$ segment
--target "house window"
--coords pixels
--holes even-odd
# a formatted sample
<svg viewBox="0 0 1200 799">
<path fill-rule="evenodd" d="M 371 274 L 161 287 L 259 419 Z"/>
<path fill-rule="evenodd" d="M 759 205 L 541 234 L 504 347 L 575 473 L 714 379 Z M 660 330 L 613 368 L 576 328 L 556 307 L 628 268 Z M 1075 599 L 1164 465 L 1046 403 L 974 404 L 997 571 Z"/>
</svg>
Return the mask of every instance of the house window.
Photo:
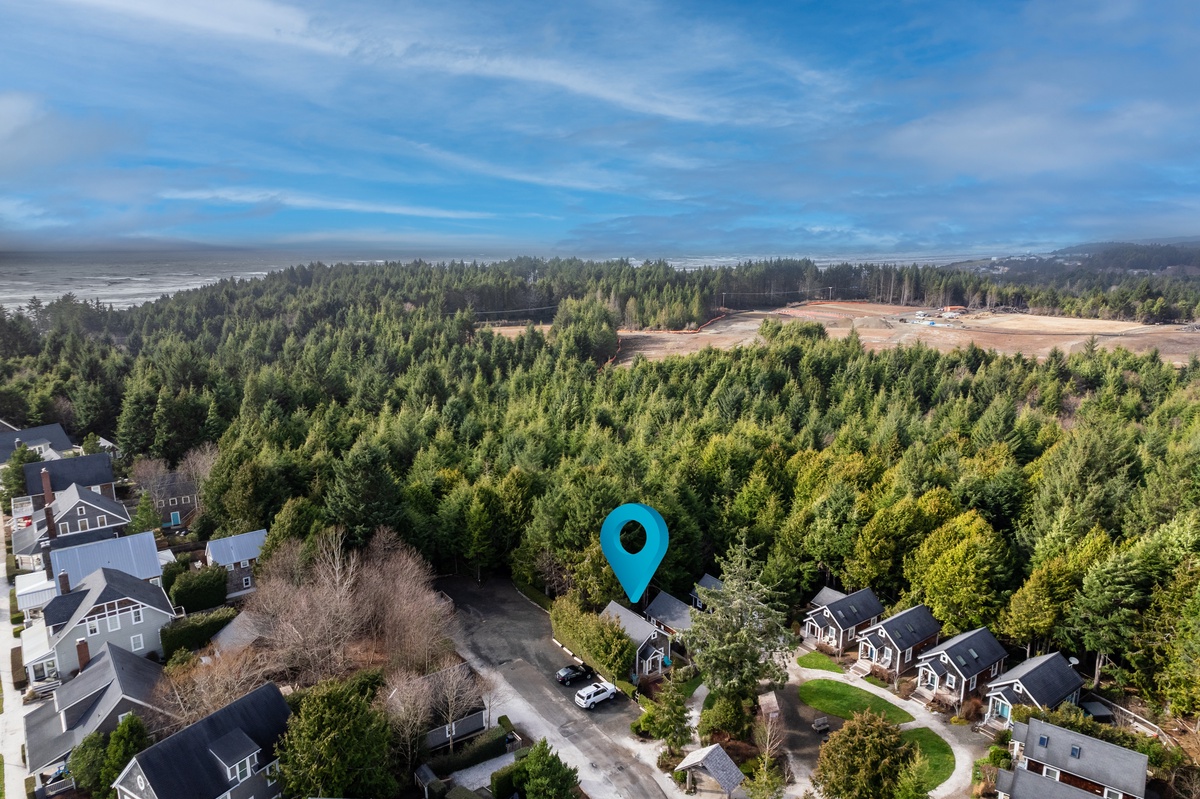
<svg viewBox="0 0 1200 799">
<path fill-rule="evenodd" d="M 234 564 L 230 563 L 226 567 L 228 571 L 232 572 L 234 568 Z"/>
<path fill-rule="evenodd" d="M 1121 792 L 1111 788 L 1104 788 L 1104 799 L 1124 799 L 1124 794 Z"/>
<path fill-rule="evenodd" d="M 101 486 L 97 485 L 89 487 L 94 493 L 100 494 L 101 492 Z"/>
<path fill-rule="evenodd" d="M 242 560 L 240 563 L 240 567 L 243 568 L 248 568 L 250 564 L 248 560 Z"/>
<path fill-rule="evenodd" d="M 139 791 L 144 791 L 146 786 L 145 780 L 143 775 L 138 774 L 136 778 L 136 782 L 138 786 Z"/>
<path fill-rule="evenodd" d="M 137 634 L 132 636 L 131 637 L 131 651 L 136 652 L 141 651 L 144 647 L 143 634 Z"/>
<path fill-rule="evenodd" d="M 990 676 L 996 676 L 999 671 L 1000 665 L 999 661 L 991 666 Z"/>
<path fill-rule="evenodd" d="M 86 518 L 78 519 L 78 524 L 79 532 L 87 531 L 89 528 L 88 520 Z"/>
<path fill-rule="evenodd" d="M 165 502 L 161 500 L 156 501 L 156 507 L 161 508 L 165 507 Z"/>
<path fill-rule="evenodd" d="M 1049 739 L 1047 735 L 1043 735 L 1039 737 L 1038 746 L 1044 748 L 1048 747 Z"/>
<path fill-rule="evenodd" d="M 907 663 L 911 661 L 913 652 L 912 648 L 908 648 L 905 652 L 904 662 Z"/>
<path fill-rule="evenodd" d="M 108 616 L 107 623 L 107 628 L 110 632 L 120 630 L 120 620 L 119 615 Z"/>
<path fill-rule="evenodd" d="M 128 716 L 132 715 L 132 711 L 128 712 L 122 713 L 118 715 L 118 722 L 123 721 Z"/>
<path fill-rule="evenodd" d="M 70 532 L 69 527 L 69 523 L 63 522 L 58 524 L 58 532 L 61 534 L 65 534 Z"/>
<path fill-rule="evenodd" d="M 1081 747 L 1078 745 L 1073 745 L 1071 748 L 1071 757 L 1077 759 L 1081 758 Z"/>
<path fill-rule="evenodd" d="M 56 661 L 50 660 L 45 663 L 34 664 L 32 668 L 34 680 L 39 681 L 47 679 L 53 679 L 57 676 Z"/>
<path fill-rule="evenodd" d="M 142 623 L 143 619 L 143 612 L 140 607 L 132 609 L 132 624 L 138 624 Z"/>
<path fill-rule="evenodd" d="M 107 520 L 106 515 L 100 514 L 96 519 L 98 527 L 103 527 L 107 525 Z"/>
<path fill-rule="evenodd" d="M 176 506 L 178 503 L 178 499 L 175 497 L 171 497 L 169 501 L 170 506 Z"/>
<path fill-rule="evenodd" d="M 976 676 L 972 676 L 969 682 L 968 690 L 974 690 L 976 686 L 977 678 Z"/>
<path fill-rule="evenodd" d="M 250 775 L 250 764 L 249 759 L 245 759 L 237 764 L 237 778 L 239 783 L 245 781 Z"/>
<path fill-rule="evenodd" d="M 99 625 L 98 620 L 93 620 L 86 621 L 86 630 L 88 637 L 99 634 Z"/>
<path fill-rule="evenodd" d="M 266 771 L 266 780 L 268 786 L 276 784 L 277 779 L 278 765 L 278 761 L 274 761 L 266 766 L 265 773 Z"/>
<path fill-rule="evenodd" d="M 161 587 L 161 577 L 154 577 L 150 579 L 150 584 Z"/>
<path fill-rule="evenodd" d="M 955 689 L 956 687 L 957 680 L 956 676 L 952 674 L 948 674 L 946 677 L 946 687 L 949 689 Z"/>
<path fill-rule="evenodd" d="M 242 585 L 243 589 L 247 589 L 251 587 L 252 578 L 248 576 L 242 579 Z"/>
<path fill-rule="evenodd" d="M 1058 781 L 1060 773 L 1058 769 L 1048 766 L 1046 766 L 1044 770 L 1043 775 L 1048 778 L 1053 780 Z"/>
<path fill-rule="evenodd" d="M 86 508 L 80 505 L 77 509 L 77 516 L 84 516 L 86 513 Z"/>
<path fill-rule="evenodd" d="M 182 505 L 183 504 L 191 504 L 191 497 L 189 496 L 185 496 L 181 498 Z"/>
</svg>

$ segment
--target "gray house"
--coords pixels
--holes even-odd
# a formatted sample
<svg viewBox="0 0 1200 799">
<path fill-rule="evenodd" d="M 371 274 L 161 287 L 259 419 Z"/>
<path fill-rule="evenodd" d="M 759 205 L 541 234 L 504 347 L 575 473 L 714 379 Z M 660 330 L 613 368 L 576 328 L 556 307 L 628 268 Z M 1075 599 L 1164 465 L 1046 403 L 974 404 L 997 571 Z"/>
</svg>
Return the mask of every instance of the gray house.
<svg viewBox="0 0 1200 799">
<path fill-rule="evenodd" d="M 205 561 L 211 565 L 220 565 L 227 569 L 227 597 L 233 598 L 255 591 L 255 587 L 253 570 L 267 534 L 267 530 L 257 530 L 228 537 L 210 540 L 205 548 Z"/>
<path fill-rule="evenodd" d="M 637 648 L 635 663 L 636 676 L 660 674 L 670 662 L 670 636 L 630 610 L 613 601 L 609 602 L 602 615 L 611 616 L 617 619 L 626 633 Z"/>
<path fill-rule="evenodd" d="M 194 520 L 198 506 L 198 490 L 196 484 L 177 472 L 166 474 L 155 486 L 152 495 L 164 528 L 189 527 Z"/>
<path fill-rule="evenodd" d="M 273 683 L 268 683 L 134 756 L 114 783 L 119 799 L 275 799 L 281 796 L 282 786 L 278 779 L 278 759 L 275 753 L 277 744 L 285 732 L 290 711 L 279 688 Z"/>
<path fill-rule="evenodd" d="M 697 588 L 702 588 L 717 591 L 723 589 L 723 581 L 707 573 L 705 573 L 690 594 L 692 600 L 693 606 L 699 610 L 705 610 L 704 604 L 700 598 L 698 593 Z"/>
<path fill-rule="evenodd" d="M 50 551 L 50 564 L 45 573 L 40 572 L 29 575 L 19 575 L 17 582 L 17 594 L 18 608 L 26 614 L 27 619 L 36 617 L 47 602 L 62 593 L 68 593 L 88 575 L 100 568 L 112 568 L 160 586 L 163 560 L 157 549 L 153 534 L 148 532 L 117 538 L 109 538 L 96 542 Z M 166 550 L 165 554 L 169 559 L 171 554 Z"/>
<path fill-rule="evenodd" d="M 866 674 L 875 665 L 889 672 L 889 679 L 916 667 L 918 657 L 929 647 L 935 644 L 942 628 L 925 605 L 918 605 L 900 612 L 865 629 L 858 635 L 859 657 L 854 669 Z"/>
<path fill-rule="evenodd" d="M 108 452 L 37 463 L 25 464 L 23 468 L 27 492 L 34 504 L 34 510 L 38 510 L 53 501 L 56 494 L 75 484 L 82 485 L 88 490 L 98 493 L 110 499 L 116 500 L 112 457 Z"/>
<path fill-rule="evenodd" d="M 18 524 L 13 536 L 13 551 L 20 567 L 31 570 L 44 568 L 48 550 L 70 547 L 115 537 L 130 520 L 129 512 L 121 503 L 89 490 L 80 484 L 73 484 L 56 494 L 53 502 L 33 514 L 29 524 L 21 528 Z"/>
<path fill-rule="evenodd" d="M 1077 705 L 1084 680 L 1060 653 L 1055 652 L 1027 660 L 1003 674 L 989 684 L 987 693 L 988 707 L 985 723 L 994 723 L 1005 727 L 1011 725 L 1011 712 L 1014 705 L 1029 705 L 1041 710 L 1052 710 L 1066 701 Z"/>
<path fill-rule="evenodd" d="M 101 646 L 95 656 L 76 678 L 56 689 L 51 700 L 26 715 L 24 721 L 27 761 L 30 772 L 38 777 L 39 784 L 44 784 L 48 772 L 52 774 L 84 737 L 94 732 L 111 732 L 127 714 L 135 713 L 144 718 L 151 713 L 162 713 L 153 703 L 154 690 L 162 675 L 162 667 L 146 658 L 106 643 Z"/>
<path fill-rule="evenodd" d="M 670 635 L 675 636 L 689 629 L 692 625 L 691 606 L 665 592 L 660 592 L 645 610 L 644 614 L 646 619 Z"/>
<path fill-rule="evenodd" d="M 54 598 L 44 607 L 42 616 L 20 634 L 24 663 L 34 690 L 46 691 L 69 679 L 91 660 L 92 654 L 107 642 L 143 656 L 152 651 L 163 654 L 159 632 L 176 615 L 163 589 L 116 570 L 103 568 L 87 576 L 73 591 Z"/>
<path fill-rule="evenodd" d="M 61 457 L 62 453 L 70 453 L 74 447 L 62 426 L 57 423 L 19 430 L 12 429 L 6 430 L 0 429 L 0 469 L 4 466 L 18 448 L 22 444 L 40 456 Z"/>
<path fill-rule="evenodd" d="M 817 604 L 806 616 L 804 628 L 806 636 L 839 652 L 843 651 L 854 642 L 858 631 L 876 623 L 883 614 L 884 608 L 870 588 L 864 588 L 847 596 L 831 590 L 827 595 L 833 599 L 825 604 Z"/>
<path fill-rule="evenodd" d="M 1105 799 L 1145 799 L 1148 759 L 1146 755 L 1032 718 L 1028 724 L 1014 723 L 1010 745 L 1014 766 L 1013 771 L 999 770 L 996 785 L 999 799 L 1094 799 L 1099 796 Z"/>
<path fill-rule="evenodd" d="M 919 658 L 916 693 L 930 700 L 946 701 L 958 706 L 971 694 L 981 692 L 989 680 L 1001 673 L 1007 653 L 987 628 L 981 628 L 961 634 L 925 651 Z"/>
</svg>

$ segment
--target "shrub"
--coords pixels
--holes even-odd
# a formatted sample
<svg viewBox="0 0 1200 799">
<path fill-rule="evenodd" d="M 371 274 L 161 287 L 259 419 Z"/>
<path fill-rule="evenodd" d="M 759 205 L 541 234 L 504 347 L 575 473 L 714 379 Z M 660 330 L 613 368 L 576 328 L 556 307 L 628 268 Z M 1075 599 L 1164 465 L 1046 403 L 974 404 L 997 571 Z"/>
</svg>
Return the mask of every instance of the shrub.
<svg viewBox="0 0 1200 799">
<path fill-rule="evenodd" d="M 24 612 L 18 610 L 10 614 L 10 623 L 15 626 L 19 625 L 23 626 L 25 621 L 24 616 Z"/>
<path fill-rule="evenodd" d="M 916 685 L 915 681 L 911 679 L 904 679 L 899 682 L 897 690 L 897 695 L 902 699 L 908 700 L 915 691 Z"/>
<path fill-rule="evenodd" d="M 479 799 L 478 794 L 465 788 L 465 787 L 457 785 L 446 794 L 446 799 Z"/>
<path fill-rule="evenodd" d="M 430 768 L 438 775 L 449 774 L 484 762 L 504 754 L 506 750 L 506 742 L 507 732 L 501 727 L 493 727 L 477 736 L 456 752 L 449 753 L 432 758 L 429 763 Z"/>
<path fill-rule="evenodd" d="M 617 620 L 585 612 L 574 597 L 567 596 L 556 599 L 550 611 L 551 624 L 555 638 L 597 669 L 601 674 L 611 681 L 629 673 L 633 666 L 636 653 L 634 645 Z"/>
<path fill-rule="evenodd" d="M 21 647 L 17 646 L 11 650 L 11 665 L 14 687 L 18 691 L 22 691 L 28 686 L 28 680 L 24 665 Z"/>
<path fill-rule="evenodd" d="M 162 588 L 170 597 L 172 587 L 179 576 L 187 572 L 188 568 L 186 562 L 176 560 L 164 565 L 162 573 Z"/>
<path fill-rule="evenodd" d="M 979 698 L 971 697 L 964 702 L 958 715 L 964 719 L 971 722 L 977 721 L 983 717 L 983 703 Z"/>
<path fill-rule="evenodd" d="M 1003 747 L 1007 747 L 1011 741 L 1012 735 L 1011 729 L 1004 729 L 997 733 L 994 740 L 996 745 Z"/>
<path fill-rule="evenodd" d="M 501 799 L 508 799 L 516 790 L 517 783 L 523 781 L 524 771 L 524 756 L 498 770 L 491 775 L 490 788 L 492 795 Z M 527 749 L 518 751 L 524 751 L 527 755 Z"/>
<path fill-rule="evenodd" d="M 172 586 L 170 593 L 170 598 L 173 605 L 180 605 L 189 613 L 219 606 L 225 602 L 227 582 L 226 571 L 222 566 L 209 566 L 204 568 L 179 575 Z"/>
<path fill-rule="evenodd" d="M 698 731 L 703 738 L 709 736 L 716 731 L 721 731 L 733 738 L 739 739 L 745 736 L 749 723 L 749 718 L 743 703 L 738 698 L 722 695 L 717 698 L 710 709 L 702 711 Z"/>
<path fill-rule="evenodd" d="M 436 780 L 428 786 L 429 796 L 433 799 L 444 799 L 447 795 L 449 789 L 445 782 L 440 780 Z"/>
<path fill-rule="evenodd" d="M 631 733 L 641 738 L 656 738 L 656 707 L 651 703 L 641 715 L 630 724 Z"/>
<path fill-rule="evenodd" d="M 987 763 L 1002 769 L 1010 769 L 1012 765 L 1012 758 L 1011 754 L 1005 747 L 993 745 L 989 749 L 987 759 Z"/>
<path fill-rule="evenodd" d="M 508 733 L 514 732 L 514 727 L 507 715 L 500 715 L 497 720 L 497 724 Z"/>
<path fill-rule="evenodd" d="M 198 613 L 173 621 L 162 628 L 160 633 L 165 659 L 170 662 L 178 650 L 192 651 L 207 645 L 212 637 L 237 616 L 237 612 L 234 608 L 222 607 L 206 613 Z"/>
</svg>

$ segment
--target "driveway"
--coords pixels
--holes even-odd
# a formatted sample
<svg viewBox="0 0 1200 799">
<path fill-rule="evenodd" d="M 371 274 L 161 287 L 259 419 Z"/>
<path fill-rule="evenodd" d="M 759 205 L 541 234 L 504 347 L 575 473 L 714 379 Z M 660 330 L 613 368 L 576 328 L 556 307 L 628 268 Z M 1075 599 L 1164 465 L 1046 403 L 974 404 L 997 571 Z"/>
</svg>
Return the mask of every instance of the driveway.
<svg viewBox="0 0 1200 799">
<path fill-rule="evenodd" d="M 494 579 L 479 586 L 471 578 L 453 577 L 440 580 L 438 586 L 455 601 L 461 626 L 459 649 L 478 671 L 498 682 L 492 717 L 504 714 L 517 726 L 536 738 L 546 737 L 551 746 L 561 753 L 565 761 L 578 768 L 583 789 L 594 799 L 617 797 L 624 799 L 665 799 L 664 785 L 670 786 L 670 780 L 652 765 L 656 747 L 635 741 L 628 726 L 640 715 L 640 709 L 622 694 L 587 712 L 574 704 L 573 697 L 581 682 L 568 687 L 557 684 L 553 673 L 572 660 L 551 641 L 549 615 L 522 595 L 506 580 Z"/>
</svg>

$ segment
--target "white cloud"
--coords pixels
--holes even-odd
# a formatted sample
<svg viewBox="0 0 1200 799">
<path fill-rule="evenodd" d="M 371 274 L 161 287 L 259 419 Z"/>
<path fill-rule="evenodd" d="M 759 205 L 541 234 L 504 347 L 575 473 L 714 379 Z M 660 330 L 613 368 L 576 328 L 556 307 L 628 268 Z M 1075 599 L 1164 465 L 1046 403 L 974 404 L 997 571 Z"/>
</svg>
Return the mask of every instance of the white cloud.
<svg viewBox="0 0 1200 799">
<path fill-rule="evenodd" d="M 0 196 L 0 228 L 21 229 L 32 229 L 61 226 L 67 224 L 64 220 L 57 218 L 48 210 L 21 198 Z"/>
<path fill-rule="evenodd" d="M 168 190 L 158 194 L 162 199 L 252 205 L 280 205 L 301 210 L 321 210 L 417 217 L 439 219 L 486 219 L 496 217 L 491 213 L 404 205 L 322 197 L 280 190 L 231 187 L 227 188 L 195 190 Z"/>
</svg>

